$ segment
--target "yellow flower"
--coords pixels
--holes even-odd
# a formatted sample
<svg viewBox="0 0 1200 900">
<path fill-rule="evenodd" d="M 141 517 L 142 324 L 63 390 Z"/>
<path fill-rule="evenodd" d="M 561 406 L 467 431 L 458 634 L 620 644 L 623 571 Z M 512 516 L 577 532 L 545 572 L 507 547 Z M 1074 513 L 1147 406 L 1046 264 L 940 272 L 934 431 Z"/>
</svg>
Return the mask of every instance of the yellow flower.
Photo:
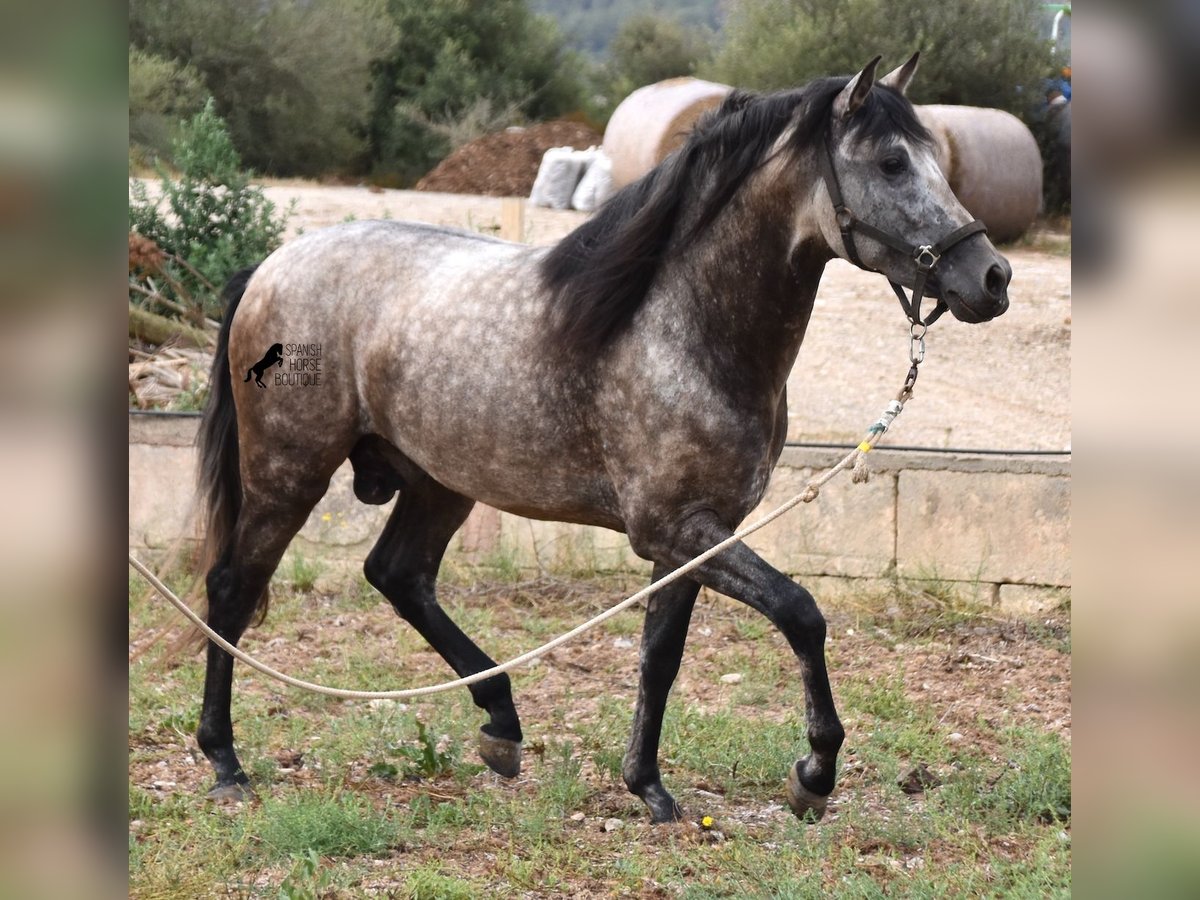
<svg viewBox="0 0 1200 900">
<path fill-rule="evenodd" d="M 701 827 L 706 830 L 711 829 L 714 824 L 714 819 L 710 816 L 705 815 L 701 820 Z"/>
</svg>

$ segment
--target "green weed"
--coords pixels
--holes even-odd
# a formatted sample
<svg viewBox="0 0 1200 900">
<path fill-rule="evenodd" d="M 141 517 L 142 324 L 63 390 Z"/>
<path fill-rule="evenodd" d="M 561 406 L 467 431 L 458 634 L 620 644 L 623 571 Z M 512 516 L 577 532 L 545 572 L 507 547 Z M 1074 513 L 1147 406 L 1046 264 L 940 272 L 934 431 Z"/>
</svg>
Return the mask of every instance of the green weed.
<svg viewBox="0 0 1200 900">
<path fill-rule="evenodd" d="M 314 588 L 318 579 L 325 572 L 325 566 L 320 560 L 307 558 L 297 549 L 290 556 L 286 569 L 288 585 L 297 593 L 303 594 L 311 592 Z"/>
<path fill-rule="evenodd" d="M 453 749 L 439 750 L 437 739 L 422 721 L 417 720 L 416 725 L 418 735 L 416 746 L 404 745 L 398 748 L 398 753 L 407 763 L 408 773 L 425 778 L 433 778 L 449 772 L 454 768 L 455 756 Z"/>
<path fill-rule="evenodd" d="M 244 820 L 245 834 L 254 836 L 267 858 L 278 859 L 315 852 L 323 856 L 348 856 L 377 853 L 395 844 L 400 829 L 390 813 L 376 811 L 369 802 L 353 794 L 337 791 L 322 793 L 304 791 L 280 798 L 264 797 L 261 808 Z"/>
<path fill-rule="evenodd" d="M 436 862 L 431 862 L 419 866 L 409 871 L 405 877 L 402 895 L 410 900 L 474 900 L 482 894 L 479 886 L 473 882 L 445 873 L 442 865 Z"/>
<path fill-rule="evenodd" d="M 310 849 L 302 854 L 294 855 L 295 863 L 282 884 L 278 896 L 280 900 L 317 900 L 323 896 L 330 883 L 330 872 L 322 866 L 320 856 L 316 851 Z"/>
<path fill-rule="evenodd" d="M 580 779 L 582 765 L 575 755 L 573 746 L 569 743 L 563 742 L 548 747 L 546 752 L 547 770 L 540 791 L 541 796 L 559 813 L 575 808 L 586 796 L 588 792 L 587 786 Z"/>
</svg>

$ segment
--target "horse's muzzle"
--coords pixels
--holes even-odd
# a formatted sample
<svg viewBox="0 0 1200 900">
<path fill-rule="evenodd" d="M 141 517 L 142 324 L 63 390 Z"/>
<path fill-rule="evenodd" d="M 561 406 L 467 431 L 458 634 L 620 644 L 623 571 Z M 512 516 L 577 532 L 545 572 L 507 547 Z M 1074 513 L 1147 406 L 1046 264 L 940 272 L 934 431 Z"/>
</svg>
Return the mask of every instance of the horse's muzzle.
<svg viewBox="0 0 1200 900">
<path fill-rule="evenodd" d="M 1007 288 L 1012 278 L 1012 270 L 1008 260 L 989 246 L 986 265 L 981 274 L 972 277 L 968 274 L 971 270 L 980 271 L 975 267 L 967 267 L 960 263 L 937 280 L 938 295 L 944 299 L 955 318 L 968 323 L 978 323 L 988 321 L 1002 315 L 1009 307 Z"/>
</svg>

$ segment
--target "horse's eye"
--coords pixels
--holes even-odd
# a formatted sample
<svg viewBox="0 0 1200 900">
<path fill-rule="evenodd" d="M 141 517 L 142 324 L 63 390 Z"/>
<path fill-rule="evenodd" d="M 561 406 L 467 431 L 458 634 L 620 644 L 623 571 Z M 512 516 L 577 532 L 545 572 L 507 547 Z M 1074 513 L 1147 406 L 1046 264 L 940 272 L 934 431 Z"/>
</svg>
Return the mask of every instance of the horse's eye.
<svg viewBox="0 0 1200 900">
<path fill-rule="evenodd" d="M 885 175 L 892 176 L 900 175 L 907 170 L 907 162 L 902 156 L 889 156 L 882 161 L 880 165 L 881 169 Z"/>
</svg>

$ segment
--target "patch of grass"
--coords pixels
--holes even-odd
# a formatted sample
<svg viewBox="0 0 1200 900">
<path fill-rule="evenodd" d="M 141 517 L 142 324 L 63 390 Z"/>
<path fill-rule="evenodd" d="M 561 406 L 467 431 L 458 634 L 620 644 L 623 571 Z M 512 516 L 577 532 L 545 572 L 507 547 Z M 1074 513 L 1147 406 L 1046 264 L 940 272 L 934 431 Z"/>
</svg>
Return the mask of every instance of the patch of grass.
<svg viewBox="0 0 1200 900">
<path fill-rule="evenodd" d="M 886 628 L 894 634 L 908 639 L 937 636 L 991 612 L 991 600 L 982 581 L 955 581 L 942 578 L 935 570 L 923 571 L 915 578 L 897 580 L 891 590 L 861 599 L 855 606 L 863 614 L 858 623 L 859 627 L 871 625 Z"/>
<path fill-rule="evenodd" d="M 780 723 L 744 717 L 736 712 L 725 710 L 705 712 L 692 705 L 680 710 L 676 704 L 669 706 L 664 720 L 662 753 L 668 766 L 682 768 L 701 775 L 729 799 L 735 797 L 776 798 L 787 769 L 797 757 L 802 726 L 793 719 Z"/>
<path fill-rule="evenodd" d="M 408 773 L 424 778 L 433 778 L 451 771 L 454 767 L 456 754 L 450 749 L 439 749 L 437 739 L 420 719 L 416 720 L 417 737 L 415 746 L 410 743 L 399 748 L 399 756 L 406 761 Z"/>
<path fill-rule="evenodd" d="M 588 788 L 580 778 L 582 765 L 575 755 L 573 745 L 562 741 L 546 749 L 546 775 L 541 786 L 540 795 L 555 811 L 561 814 L 574 809 L 587 796 Z"/>
<path fill-rule="evenodd" d="M 997 829 L 1024 823 L 1037 822 L 1046 824 L 1069 823 L 1071 816 L 1071 768 L 1069 752 L 1063 741 L 1054 735 L 1026 728 L 1011 728 L 1004 733 L 1004 767 L 997 772 L 983 765 L 968 766 L 938 792 L 938 800 L 957 815 L 985 821 Z"/>
<path fill-rule="evenodd" d="M 756 613 L 752 614 L 739 610 L 733 620 L 734 627 L 739 638 L 746 641 L 756 641 L 764 639 L 773 628 L 764 616 Z"/>
<path fill-rule="evenodd" d="M 318 559 L 308 559 L 298 550 L 294 550 L 289 556 L 288 562 L 282 567 L 287 583 L 293 591 L 299 594 L 306 594 L 312 592 L 318 579 L 325 572 L 325 565 Z"/>
<path fill-rule="evenodd" d="M 905 689 L 906 656 L 893 626 L 859 627 L 848 641 L 835 640 L 834 691 L 849 734 L 832 811 L 818 826 L 800 824 L 784 808 L 783 780 L 792 761 L 805 754 L 803 694 L 795 658 L 763 619 L 736 611 L 718 616 L 724 634 L 696 649 L 668 706 L 660 752 L 664 781 L 690 817 L 712 814 L 728 840 L 706 844 L 694 826 L 650 827 L 642 803 L 627 792 L 619 774 L 631 723 L 636 670 L 627 654 L 595 653 L 576 671 L 566 653 L 516 678 L 517 698 L 527 734 L 522 777 L 503 781 L 481 767 L 471 748 L 482 715 L 465 690 L 399 704 L 353 704 L 281 691 L 254 678 L 239 684 L 233 703 L 239 750 L 262 800 L 236 809 L 215 807 L 183 786 L 203 677 L 201 656 L 170 668 L 146 657 L 130 666 L 130 892 L 141 898 L 232 896 L 301 898 L 357 896 L 373 891 L 400 897 L 557 896 L 641 896 L 669 890 L 690 897 L 1068 896 L 1070 891 L 1070 747 L 997 691 L 969 727 L 982 741 L 946 742 L 940 707 Z M 437 681 L 446 668 L 409 629 L 380 630 L 392 612 L 365 602 L 345 640 L 291 640 L 300 628 L 330 627 L 344 600 L 315 593 L 278 606 L 271 628 L 303 657 L 304 674 L 337 684 L 388 687 Z M 508 645 L 530 646 L 527 618 L 558 632 L 594 607 L 611 580 L 586 593 L 541 579 L 495 585 L 472 583 L 450 592 L 452 614 L 469 622 L 471 635 L 499 659 Z M 919 597 L 864 599 L 862 617 L 886 621 L 900 602 L 924 612 L 933 639 L 944 622 L 962 621 L 967 631 L 1008 626 L 972 616 L 944 585 L 922 585 Z M 916 761 L 928 764 L 944 782 L 915 797 L 902 793 L 895 779 Z M 935 681 L 940 673 L 926 648 L 908 673 Z M 1045 657 L 1051 643 L 1069 640 L 1069 623 L 1028 648 Z M 280 752 L 303 752 L 303 767 L 280 772 Z M 159 778 L 180 781 L 177 793 L 150 787 Z M 744 674 L 737 686 L 718 682 L 726 671 Z M 600 827 L 611 816 L 623 822 L 616 832 Z M 131 603 L 132 624 L 148 615 Z"/>
<path fill-rule="evenodd" d="M 523 573 L 518 558 L 518 552 L 516 548 L 504 542 L 500 542 L 496 549 L 489 554 L 481 561 L 480 566 L 486 574 L 487 578 L 504 583 L 516 583 L 522 579 Z"/>
<path fill-rule="evenodd" d="M 404 879 L 402 896 L 411 900 L 474 900 L 484 893 L 476 882 L 445 873 L 444 867 L 436 861 L 422 864 L 409 871 Z"/>
<path fill-rule="evenodd" d="M 364 574 L 359 572 L 350 582 L 345 592 L 345 601 L 349 609 L 358 610 L 370 610 L 385 599 L 367 580 Z"/>
<path fill-rule="evenodd" d="M 394 845 L 398 839 L 399 827 L 390 810 L 378 811 L 365 799 L 345 791 L 317 792 L 307 789 L 291 795 L 264 798 L 261 807 L 242 820 L 245 833 L 253 836 L 268 859 L 286 859 L 313 851 L 323 856 L 350 856 L 380 852 Z"/>
<path fill-rule="evenodd" d="M 279 900 L 316 900 L 324 895 L 331 882 L 330 872 L 322 865 L 319 853 L 310 849 L 305 853 L 294 856 L 294 865 L 280 887 Z"/>
</svg>

